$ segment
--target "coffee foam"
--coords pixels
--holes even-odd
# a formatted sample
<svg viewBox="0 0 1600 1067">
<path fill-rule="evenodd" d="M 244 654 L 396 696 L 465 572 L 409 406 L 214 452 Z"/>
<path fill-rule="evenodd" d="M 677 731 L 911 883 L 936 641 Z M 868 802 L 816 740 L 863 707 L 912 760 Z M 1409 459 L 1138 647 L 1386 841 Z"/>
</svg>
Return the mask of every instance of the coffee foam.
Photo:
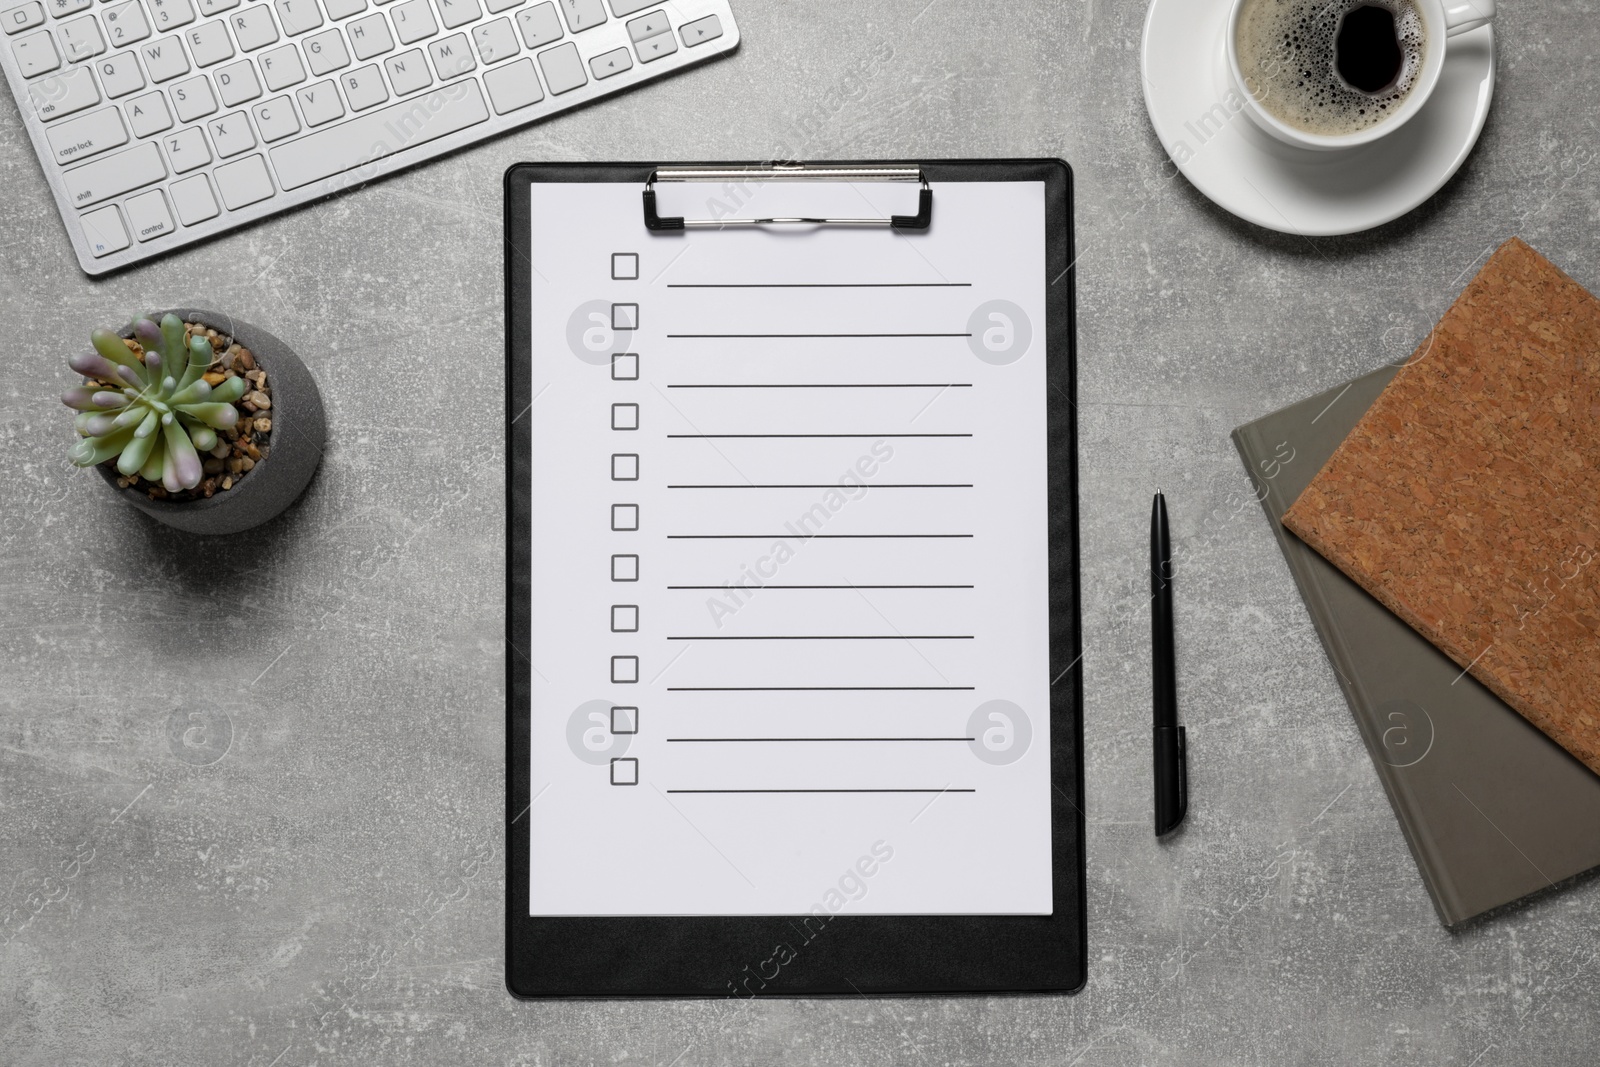
<svg viewBox="0 0 1600 1067">
<path fill-rule="evenodd" d="M 1316 135 L 1335 136 L 1357 133 L 1378 124 L 1394 113 L 1419 81 L 1426 50 L 1426 35 L 1422 16 L 1412 0 L 1245 0 L 1239 15 L 1235 41 L 1240 67 L 1250 92 L 1266 111 L 1290 126 Z M 1402 59 L 1399 75 L 1392 85 L 1377 93 L 1366 93 L 1347 84 L 1335 68 L 1335 41 L 1344 15 L 1362 6 L 1377 6 L 1392 12 Z"/>
</svg>

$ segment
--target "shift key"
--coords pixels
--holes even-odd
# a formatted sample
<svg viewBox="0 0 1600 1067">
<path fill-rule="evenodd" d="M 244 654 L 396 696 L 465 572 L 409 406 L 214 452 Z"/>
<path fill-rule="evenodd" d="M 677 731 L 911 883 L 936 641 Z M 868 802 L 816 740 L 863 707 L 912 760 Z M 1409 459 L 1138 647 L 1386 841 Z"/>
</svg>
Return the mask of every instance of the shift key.
<svg viewBox="0 0 1600 1067">
<path fill-rule="evenodd" d="M 105 157 L 64 172 L 62 177 L 73 205 L 81 207 L 114 197 L 164 178 L 166 171 L 155 143 L 145 142 L 132 149 Z"/>
</svg>

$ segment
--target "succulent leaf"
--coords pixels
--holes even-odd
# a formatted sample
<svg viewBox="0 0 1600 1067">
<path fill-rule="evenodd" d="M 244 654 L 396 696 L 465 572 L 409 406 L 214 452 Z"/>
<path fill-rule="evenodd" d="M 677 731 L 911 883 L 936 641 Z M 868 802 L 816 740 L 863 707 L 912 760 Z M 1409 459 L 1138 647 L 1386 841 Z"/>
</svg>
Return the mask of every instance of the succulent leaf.
<svg viewBox="0 0 1600 1067">
<path fill-rule="evenodd" d="M 78 466 L 92 466 L 119 454 L 127 444 L 133 440 L 133 428 L 120 429 L 104 436 L 83 438 L 69 452 L 69 459 Z"/>
<path fill-rule="evenodd" d="M 184 414 L 193 416 L 215 429 L 226 429 L 236 425 L 239 415 L 234 405 L 226 403 L 206 402 L 180 405 L 175 409 Z"/>
<path fill-rule="evenodd" d="M 140 437 L 136 431 L 134 437 L 123 449 L 116 465 L 119 472 L 125 476 L 136 475 L 149 457 L 154 446 L 160 438 L 153 434 Z"/>
<path fill-rule="evenodd" d="M 177 421 L 177 419 L 163 425 L 163 439 L 166 446 L 166 461 L 163 468 L 163 483 L 170 493 L 193 488 L 200 482 L 203 472 L 202 464 L 188 434 Z"/>
<path fill-rule="evenodd" d="M 114 332 L 104 329 L 92 331 L 91 342 L 98 354 L 112 363 L 122 366 L 128 367 L 143 378 L 143 365 L 138 358 L 127 346 L 123 339 Z"/>
<path fill-rule="evenodd" d="M 174 367 L 181 366 L 185 358 L 185 333 L 182 322 L 176 315 L 169 313 L 163 317 L 160 323 L 160 330 L 162 337 L 161 353 L 165 362 Z"/>
<path fill-rule="evenodd" d="M 69 357 L 68 364 L 74 371 L 86 377 L 111 378 L 117 375 L 117 366 L 96 352 L 87 352 Z"/>
<path fill-rule="evenodd" d="M 247 390 L 247 384 L 244 378 L 237 377 L 226 380 L 211 390 L 209 401 L 232 404 L 241 399 Z"/>
<path fill-rule="evenodd" d="M 148 482 L 154 483 L 160 480 L 165 460 L 165 449 L 161 435 L 153 434 L 154 443 L 150 452 L 139 472 L 141 478 Z"/>
<path fill-rule="evenodd" d="M 211 364 L 214 353 L 212 347 L 204 337 L 196 336 L 190 339 L 186 367 L 176 387 L 180 391 L 200 378 Z"/>
</svg>

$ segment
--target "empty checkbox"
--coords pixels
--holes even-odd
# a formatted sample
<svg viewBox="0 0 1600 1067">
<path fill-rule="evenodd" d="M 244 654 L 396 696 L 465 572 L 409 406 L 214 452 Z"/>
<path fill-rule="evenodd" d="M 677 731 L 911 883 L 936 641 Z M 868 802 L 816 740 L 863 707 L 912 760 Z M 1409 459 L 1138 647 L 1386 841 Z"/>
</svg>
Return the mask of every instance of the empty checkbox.
<svg viewBox="0 0 1600 1067">
<path fill-rule="evenodd" d="M 615 684 L 637 684 L 639 673 L 639 660 L 637 656 L 612 656 L 611 661 L 611 681 Z"/>
<path fill-rule="evenodd" d="M 638 554 L 616 554 L 611 557 L 611 580 L 615 582 L 635 582 L 639 580 L 640 565 Z"/>
<path fill-rule="evenodd" d="M 639 759 L 630 757 L 612 758 L 610 763 L 611 779 L 611 785 L 624 785 L 628 786 L 637 785 L 639 780 L 638 765 Z"/>
<path fill-rule="evenodd" d="M 612 706 L 611 711 L 611 719 L 610 732 L 615 735 L 633 735 L 638 733 L 638 708 L 630 706 Z"/>
<path fill-rule="evenodd" d="M 639 305 L 635 303 L 613 303 L 611 307 L 612 321 L 612 330 L 617 331 L 635 331 L 639 329 Z"/>
<path fill-rule="evenodd" d="M 614 380 L 625 381 L 638 380 L 640 367 L 638 353 L 612 353 L 612 376 Z"/>
<path fill-rule="evenodd" d="M 611 458 L 612 462 L 611 471 L 612 480 L 619 481 L 639 481 L 639 454 L 613 454 Z"/>
<path fill-rule="evenodd" d="M 637 605 L 613 605 L 611 609 L 611 632 L 626 633 L 638 632 L 639 628 L 639 609 Z"/>
<path fill-rule="evenodd" d="M 639 276 L 639 255 L 635 253 L 613 253 L 611 257 L 611 276 L 613 280 L 636 280 Z"/>
<path fill-rule="evenodd" d="M 618 532 L 629 532 L 639 530 L 639 506 L 635 504 L 614 504 L 612 508 L 611 523 L 611 530 Z"/>
<path fill-rule="evenodd" d="M 617 430 L 638 430 L 640 423 L 639 405 L 635 403 L 617 403 L 612 405 L 612 429 Z"/>
</svg>

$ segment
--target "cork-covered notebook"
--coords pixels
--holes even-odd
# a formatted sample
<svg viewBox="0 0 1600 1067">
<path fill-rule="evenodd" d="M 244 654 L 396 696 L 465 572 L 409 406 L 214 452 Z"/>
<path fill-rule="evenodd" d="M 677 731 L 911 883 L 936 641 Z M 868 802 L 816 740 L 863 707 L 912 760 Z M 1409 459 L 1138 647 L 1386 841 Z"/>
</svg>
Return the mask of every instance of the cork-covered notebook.
<svg viewBox="0 0 1600 1067">
<path fill-rule="evenodd" d="M 1600 581 L 1600 302 L 1519 239 L 1500 247 L 1289 510 L 1282 523 L 1591 769 L 1600 774 Z"/>
</svg>

